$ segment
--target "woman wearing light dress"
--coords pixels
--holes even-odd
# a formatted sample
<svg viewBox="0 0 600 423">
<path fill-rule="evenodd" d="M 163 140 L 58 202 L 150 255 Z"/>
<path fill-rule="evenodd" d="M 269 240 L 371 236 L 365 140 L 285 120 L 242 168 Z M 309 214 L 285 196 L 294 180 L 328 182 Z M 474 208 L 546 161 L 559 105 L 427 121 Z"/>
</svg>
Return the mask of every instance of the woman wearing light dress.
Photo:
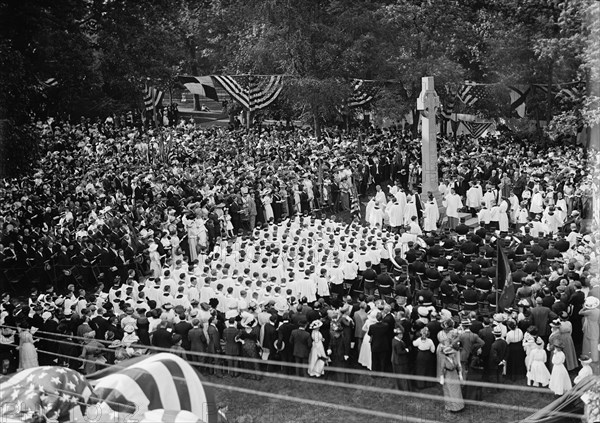
<svg viewBox="0 0 600 423">
<path fill-rule="evenodd" d="M 152 274 L 155 278 L 162 276 L 162 266 L 160 257 L 160 253 L 158 251 L 158 243 L 156 240 L 152 240 L 148 247 L 150 262 L 150 269 L 152 270 Z"/>
<path fill-rule="evenodd" d="M 548 385 L 550 381 L 550 373 L 546 365 L 547 355 L 544 347 L 544 343 L 541 338 L 536 336 L 534 339 L 533 345 L 528 355 L 527 376 L 527 382 L 528 386 L 535 386 L 539 385 L 544 387 Z"/>
<path fill-rule="evenodd" d="M 323 342 L 324 338 L 319 329 L 324 323 L 320 320 L 314 320 L 309 327 L 311 330 L 312 345 L 308 360 L 308 372 L 309 376 L 318 377 L 322 376 L 324 373 L 324 360 L 327 356 L 324 347 Z"/>
<path fill-rule="evenodd" d="M 549 387 L 554 393 L 556 395 L 562 395 L 572 387 L 570 377 L 564 365 L 566 359 L 563 350 L 563 345 L 561 341 L 557 340 L 554 345 L 554 352 L 552 358 L 552 362 L 553 366 L 550 378 Z"/>
<path fill-rule="evenodd" d="M 261 200 L 264 208 L 265 216 L 265 221 L 268 222 L 274 219 L 274 213 L 272 207 L 272 202 L 271 191 L 267 190 L 263 196 Z"/>
<path fill-rule="evenodd" d="M 25 322 L 20 327 L 21 331 L 19 335 L 20 342 L 19 347 L 19 370 L 27 369 L 39 366 L 38 361 L 38 356 L 37 351 L 34 344 L 37 340 L 34 341 L 33 336 L 31 332 L 29 323 Z"/>
<path fill-rule="evenodd" d="M 361 346 L 359 354 L 358 363 L 370 370 L 372 370 L 372 364 L 371 345 L 370 341 L 371 337 L 368 333 L 369 327 L 373 324 L 377 322 L 376 316 L 379 310 L 376 309 L 371 311 L 368 315 L 367 319 L 363 326 L 363 330 L 364 336 Z"/>
</svg>

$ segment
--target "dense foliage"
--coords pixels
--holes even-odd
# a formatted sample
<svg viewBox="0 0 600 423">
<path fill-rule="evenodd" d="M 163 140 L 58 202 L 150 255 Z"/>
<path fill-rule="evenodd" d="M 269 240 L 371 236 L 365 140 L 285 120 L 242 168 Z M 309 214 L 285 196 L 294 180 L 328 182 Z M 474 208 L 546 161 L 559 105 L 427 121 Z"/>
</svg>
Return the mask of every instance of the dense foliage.
<svg viewBox="0 0 600 423">
<path fill-rule="evenodd" d="M 335 114 L 349 77 L 387 81 L 377 102 L 372 105 L 379 115 L 396 119 L 414 109 L 422 75 L 434 75 L 442 101 L 447 97 L 446 87 L 456 87 L 465 80 L 497 84 L 548 84 L 576 80 L 586 81 L 588 90 L 577 100 L 536 94 L 528 115 L 533 119 L 548 121 L 557 116 L 551 131 L 566 132 L 598 121 L 599 41 L 600 2 L 592 0 L 452 0 L 445 1 L 411 0 L 156 0 L 145 2 L 130 0 L 63 0 L 55 2 L 5 0 L 0 5 L 2 75 L 0 118 L 15 125 L 31 114 L 101 115 L 140 107 L 141 89 L 147 80 L 167 91 L 174 87 L 176 74 L 247 73 L 263 74 L 282 73 L 290 75 L 286 98 L 277 103 L 286 107 L 286 114 L 309 116 L 316 128 Z M 461 111 L 492 117 L 509 117 L 508 95 L 499 89 L 473 109 L 462 105 Z M 55 77 L 59 85 L 50 88 L 42 82 Z"/>
</svg>

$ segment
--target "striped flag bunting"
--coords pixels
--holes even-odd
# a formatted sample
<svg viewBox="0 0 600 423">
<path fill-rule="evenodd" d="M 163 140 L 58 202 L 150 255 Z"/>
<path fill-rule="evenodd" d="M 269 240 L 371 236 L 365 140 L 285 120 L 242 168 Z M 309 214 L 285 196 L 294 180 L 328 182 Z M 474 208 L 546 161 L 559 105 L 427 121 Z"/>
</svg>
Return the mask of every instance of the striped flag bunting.
<svg viewBox="0 0 600 423">
<path fill-rule="evenodd" d="M 352 195 L 351 200 L 350 213 L 351 211 L 352 216 L 361 218 L 361 211 L 359 197 L 358 195 Z"/>
<path fill-rule="evenodd" d="M 164 97 L 164 92 L 154 87 L 150 87 L 146 86 L 145 89 L 143 98 L 146 111 L 152 111 L 157 108 L 161 105 Z"/>
<path fill-rule="evenodd" d="M 516 113 L 517 116 L 521 118 L 525 117 L 526 113 L 526 96 L 531 92 L 531 87 L 526 85 L 515 85 L 511 86 L 508 86 L 511 104 L 510 109 L 512 113 Z"/>
<path fill-rule="evenodd" d="M 191 93 L 203 96 L 211 99 L 219 102 L 218 94 L 214 86 L 213 79 L 209 76 L 201 76 L 197 77 L 193 76 L 179 76 L 178 81 L 188 89 Z"/>
<path fill-rule="evenodd" d="M 119 413 L 135 413 L 139 415 L 155 410 L 175 410 L 192 413 L 205 423 L 216 423 L 218 418 L 217 408 L 212 390 L 204 387 L 198 373 L 188 362 L 177 356 L 165 352 L 148 356 L 143 356 L 122 362 L 117 366 L 110 367 L 88 376 L 97 397 L 103 402 L 103 406 Z"/>
<path fill-rule="evenodd" d="M 462 122 L 473 137 L 478 138 L 482 136 L 493 124 L 492 122 L 470 122 L 464 121 Z"/>
<path fill-rule="evenodd" d="M 440 109 L 441 116 L 448 121 L 450 119 L 453 112 L 454 111 L 455 99 L 457 95 L 457 90 L 446 86 L 447 96 L 448 94 L 448 99 L 443 105 Z"/>
<path fill-rule="evenodd" d="M 462 85 L 458 91 L 457 95 L 462 102 L 468 106 L 472 106 L 479 100 L 488 96 L 488 94 L 486 86 L 482 84 L 477 84 L 468 82 Z"/>
<path fill-rule="evenodd" d="M 0 382 L 0 403 L 2 419 L 12 418 L 25 421 L 36 413 L 49 420 L 62 422 L 73 421 L 75 416 L 83 417 L 93 392 L 91 385 L 79 372 L 67 368 L 52 366 L 44 366 L 24 370 L 5 380 Z"/>
<path fill-rule="evenodd" d="M 352 92 L 348 100 L 347 107 L 352 108 L 359 107 L 369 103 L 374 99 L 378 92 L 378 88 L 375 81 L 364 80 L 360 79 L 351 79 L 352 88 Z"/>
<path fill-rule="evenodd" d="M 246 109 L 250 111 L 260 110 L 267 107 L 275 101 L 283 89 L 283 75 L 267 75 L 263 76 L 249 75 L 215 75 L 211 77 L 232 97 Z"/>
</svg>

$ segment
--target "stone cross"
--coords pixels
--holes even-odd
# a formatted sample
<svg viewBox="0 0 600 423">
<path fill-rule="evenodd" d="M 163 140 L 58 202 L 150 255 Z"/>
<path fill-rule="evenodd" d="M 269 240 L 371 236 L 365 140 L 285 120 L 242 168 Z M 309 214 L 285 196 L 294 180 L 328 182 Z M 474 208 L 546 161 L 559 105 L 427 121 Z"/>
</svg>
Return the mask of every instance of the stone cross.
<svg viewBox="0 0 600 423">
<path fill-rule="evenodd" d="M 437 133 L 436 124 L 436 110 L 440 104 L 438 96 L 434 88 L 434 77 L 422 77 L 422 89 L 417 102 L 417 109 L 421 111 L 422 119 L 422 201 L 427 201 L 427 193 L 431 191 L 439 202 L 438 179 L 437 149 L 436 138 Z"/>
</svg>

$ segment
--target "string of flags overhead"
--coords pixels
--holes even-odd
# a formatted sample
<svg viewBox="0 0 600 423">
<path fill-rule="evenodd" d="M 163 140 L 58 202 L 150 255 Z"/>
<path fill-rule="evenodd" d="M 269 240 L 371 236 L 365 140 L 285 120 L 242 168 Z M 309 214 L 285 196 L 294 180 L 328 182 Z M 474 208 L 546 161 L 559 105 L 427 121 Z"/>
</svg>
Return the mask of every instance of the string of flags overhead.
<svg viewBox="0 0 600 423">
<path fill-rule="evenodd" d="M 179 76 L 178 81 L 193 94 L 201 95 L 216 101 L 222 100 L 219 96 L 219 91 L 224 91 L 247 111 L 255 111 L 263 109 L 271 105 L 281 94 L 284 84 L 285 75 L 247 75 L 240 75 Z M 548 84 L 510 85 L 498 84 L 484 84 L 467 81 L 456 88 L 446 87 L 446 100 L 439 110 L 440 116 L 445 120 L 450 120 L 454 111 L 457 99 L 468 107 L 474 107 L 479 101 L 490 97 L 491 93 L 490 87 L 501 85 L 507 89 L 510 97 L 510 108 L 513 115 L 521 118 L 526 116 L 526 104 L 527 97 L 534 93 L 548 94 L 548 89 L 556 97 L 573 101 L 581 97 L 585 91 L 585 83 L 581 81 L 553 84 L 549 88 Z M 378 95 L 383 85 L 390 82 L 401 83 L 400 81 L 382 81 L 353 78 L 348 81 L 351 88 L 351 92 L 345 104 L 345 109 L 364 107 L 373 101 Z M 146 87 L 144 98 L 147 111 L 159 106 L 162 99 L 162 92 L 156 88 Z"/>
</svg>

